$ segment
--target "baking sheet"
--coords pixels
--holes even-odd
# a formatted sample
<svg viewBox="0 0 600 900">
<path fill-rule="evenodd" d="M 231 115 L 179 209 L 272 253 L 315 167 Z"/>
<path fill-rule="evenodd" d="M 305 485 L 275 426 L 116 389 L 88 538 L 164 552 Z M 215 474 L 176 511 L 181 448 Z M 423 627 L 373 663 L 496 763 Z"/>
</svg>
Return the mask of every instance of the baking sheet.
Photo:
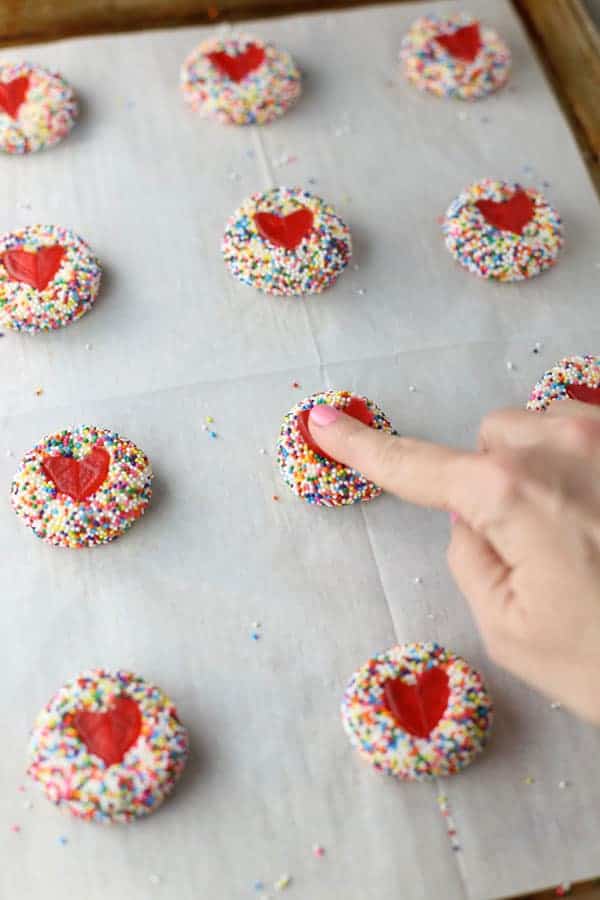
<svg viewBox="0 0 600 900">
<path fill-rule="evenodd" d="M 409 4 L 250 23 L 237 30 L 273 39 L 292 50 L 306 74 L 306 95 L 294 111 L 265 129 L 227 129 L 195 117 L 181 102 L 177 82 L 180 59 L 212 29 L 197 28 L 77 40 L 4 52 L 59 68 L 84 96 L 84 119 L 64 145 L 31 158 L 2 158 L 0 228 L 41 221 L 69 225 L 87 238 L 105 265 L 106 279 L 95 309 L 75 326 L 48 336 L 5 335 L 0 342 L 0 482 L 8 486 L 19 457 L 45 432 L 80 420 L 115 428 L 148 451 L 157 473 L 154 508 L 124 539 L 94 551 L 70 554 L 38 543 L 0 503 L 0 532 L 5 564 L 1 609 L 4 743 L 1 778 L 0 896 L 25 900 L 71 896 L 229 900 L 253 896 L 256 879 L 275 897 L 274 881 L 289 873 L 289 898 L 493 898 L 598 874 L 600 735 L 497 669 L 487 659 L 463 601 L 446 572 L 447 518 L 384 497 L 359 509 L 309 509 L 284 489 L 275 470 L 273 448 L 281 417 L 302 396 L 325 387 L 350 387 L 376 399 L 401 431 L 468 447 L 481 416 L 494 405 L 523 402 L 538 375 L 563 354 L 595 351 L 600 343 L 598 203 L 576 147 L 509 3 L 471 0 L 469 8 L 503 33 L 515 55 L 512 88 L 473 106 L 423 97 L 402 82 L 395 62 L 401 35 L 424 10 L 454 11 L 455 3 Z M 102 829 L 62 817 L 32 786 L 21 792 L 27 733 L 38 710 L 67 677 L 92 665 L 127 666 L 160 684 L 174 699 L 192 735 L 194 755 L 175 797 L 155 816 L 133 826 Z M 439 785 L 399 785 L 375 775 L 351 751 L 338 721 L 338 704 L 348 676 L 371 654 L 399 640 L 438 639 L 483 669 L 497 703 L 496 735 L 483 759 L 459 777 Z M 230 279 L 218 251 L 224 220 L 247 194 L 276 183 L 308 186 L 332 203 L 352 227 L 356 259 L 331 292 L 301 301 L 267 298 Z M 541 186 L 566 220 L 567 245 L 557 269 L 525 285 L 491 285 L 467 275 L 445 252 L 436 219 L 466 183 L 488 175 Z M 461 849 L 453 852 L 436 799 L 441 790 L 449 799 Z M 214 416 L 217 441 L 201 430 L 205 415 Z M 254 620 L 262 622 L 260 641 L 250 639 Z M 316 842 L 327 849 L 321 860 L 311 853 Z"/>
</svg>

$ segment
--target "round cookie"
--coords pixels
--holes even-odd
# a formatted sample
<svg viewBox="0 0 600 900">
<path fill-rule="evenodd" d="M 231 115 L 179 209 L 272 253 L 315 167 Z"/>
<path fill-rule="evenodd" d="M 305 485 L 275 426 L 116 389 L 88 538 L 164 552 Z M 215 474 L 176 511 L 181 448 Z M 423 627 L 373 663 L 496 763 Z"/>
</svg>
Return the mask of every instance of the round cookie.
<svg viewBox="0 0 600 900">
<path fill-rule="evenodd" d="M 446 245 L 453 257 L 472 273 L 487 279 L 503 282 L 519 281 L 532 278 L 555 264 L 559 251 L 564 243 L 562 222 L 558 214 L 537 190 L 506 182 L 485 179 L 468 187 L 448 208 L 443 224 Z"/>
<path fill-rule="evenodd" d="M 28 774 L 37 781 L 50 801 L 81 819 L 105 824 L 129 822 L 156 810 L 173 788 L 185 766 L 188 754 L 188 734 L 179 720 L 173 703 L 158 687 L 127 671 L 98 669 L 85 672 L 66 683 L 52 698 L 37 718 L 30 738 Z"/>
<path fill-rule="evenodd" d="M 393 433 L 391 424 L 387 417 L 372 401 L 348 391 L 337 391 L 332 390 L 312 395 L 294 406 L 284 418 L 277 445 L 277 462 L 283 479 L 293 492 L 310 504 L 331 507 L 348 505 L 361 501 L 368 501 L 380 495 L 382 490 L 355 470 L 347 467 L 324 454 L 315 443 L 308 429 L 308 417 L 312 407 L 321 404 L 328 404 L 374 428 Z"/>
<path fill-rule="evenodd" d="M 58 73 L 53 73 L 39 66 L 23 62 L 16 64 L 0 64 L 0 150 L 10 154 L 24 154 L 42 149 L 57 143 L 69 133 L 75 122 L 78 112 L 78 106 L 73 89 Z"/>
<path fill-rule="evenodd" d="M 345 691 L 341 709 L 343 725 L 355 750 L 379 771 L 406 780 L 418 781 L 433 777 L 453 775 L 471 763 L 486 745 L 492 721 L 492 704 L 479 674 L 462 659 L 436 643 L 428 642 L 396 646 L 370 660 L 353 675 Z"/>
<path fill-rule="evenodd" d="M 319 198 L 301 189 L 280 187 L 261 193 L 252 194 L 228 221 L 222 243 L 222 250 L 225 262 L 233 276 L 242 282 L 268 294 L 287 296 L 319 293 L 333 285 L 351 258 L 351 239 L 349 229 L 330 207 Z"/>
<path fill-rule="evenodd" d="M 101 269 L 98 261 L 87 244 L 72 231 L 58 226 L 33 225 L 0 236 L 0 325 L 14 330 L 32 333 L 57 329 L 77 320 L 91 308 L 97 296 L 101 279 Z"/>
<path fill-rule="evenodd" d="M 496 32 L 466 14 L 459 14 L 446 19 L 431 15 L 419 18 L 413 25 L 403 40 L 400 53 L 407 79 L 419 89 L 444 97 L 454 97 L 464 100 L 477 100 L 504 86 L 508 78 L 511 62 L 510 50 Z"/>
<path fill-rule="evenodd" d="M 148 458 L 135 444 L 106 429 L 80 425 L 46 436 L 24 457 L 12 482 L 12 505 L 15 511 L 40 539 L 55 546 L 78 549 L 108 542 L 118 537 L 143 515 L 151 497 L 152 470 Z"/>
<path fill-rule="evenodd" d="M 572 399 L 595 405 L 600 405 L 600 357 L 586 355 L 563 358 L 560 362 L 547 371 L 539 382 L 532 389 L 527 406 L 529 410 L 541 411 L 545 410 L 556 400 Z"/>
<path fill-rule="evenodd" d="M 181 70 L 181 84 L 185 100 L 204 116 L 211 116 L 226 124 L 244 125 L 253 124 L 263 125 L 283 115 L 297 100 L 301 93 L 301 75 L 290 54 L 269 43 L 250 38 L 225 39 L 212 39 L 202 43 L 186 58 Z"/>
</svg>

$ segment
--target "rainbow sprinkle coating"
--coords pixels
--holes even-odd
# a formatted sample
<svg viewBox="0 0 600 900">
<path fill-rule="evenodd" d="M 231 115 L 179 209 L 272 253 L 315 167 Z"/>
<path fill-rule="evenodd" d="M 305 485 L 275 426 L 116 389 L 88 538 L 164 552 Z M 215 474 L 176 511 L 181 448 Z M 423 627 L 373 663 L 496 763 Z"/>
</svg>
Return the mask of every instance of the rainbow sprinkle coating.
<svg viewBox="0 0 600 900">
<path fill-rule="evenodd" d="M 444 46 L 436 41 L 436 36 L 451 34 L 464 27 L 475 24 L 476 20 L 463 13 L 444 19 L 434 16 L 423 16 L 414 23 L 402 42 L 400 54 L 406 78 L 420 90 L 427 91 L 441 97 L 452 97 L 472 101 L 482 98 L 503 86 L 507 81 L 511 64 L 510 49 L 492 28 L 480 26 L 481 48 L 471 63 L 451 55 Z"/>
<path fill-rule="evenodd" d="M 36 536 L 55 546 L 79 549 L 109 542 L 122 534 L 145 512 L 151 497 L 152 470 L 147 456 L 134 444 L 112 431 L 91 426 L 80 425 L 68 428 L 44 437 L 23 459 L 13 480 L 11 502 L 16 513 L 33 531 Z M 80 502 L 59 491 L 43 470 L 43 463 L 48 456 L 60 455 L 80 460 L 99 446 L 109 453 L 110 459 L 107 477 L 96 491 Z"/>
<path fill-rule="evenodd" d="M 485 179 L 471 185 L 453 201 L 446 213 L 442 228 L 447 248 L 455 259 L 472 273 L 484 278 L 501 282 L 510 282 L 529 279 L 552 267 L 564 242 L 562 222 L 557 212 L 548 203 L 541 193 L 532 188 L 524 188 L 517 183 Z M 524 191 L 534 203 L 533 219 L 526 224 L 521 234 L 498 228 L 486 221 L 476 204 L 479 200 L 489 200 L 500 203 L 510 199 L 516 191 Z"/>
<path fill-rule="evenodd" d="M 29 76 L 29 85 L 24 101 L 20 106 L 14 118 L 5 111 L 0 108 L 0 150 L 10 154 L 26 154 L 54 145 L 64 138 L 71 130 L 78 114 L 78 106 L 73 89 L 60 75 L 28 62 L 0 65 L 0 82 L 9 83 L 18 78 Z"/>
<path fill-rule="evenodd" d="M 58 329 L 82 317 L 94 304 L 101 282 L 101 269 L 98 261 L 87 244 L 73 232 L 59 226 L 32 225 L 0 236 L 0 324 L 5 327 L 24 332 L 33 333 Z M 24 282 L 13 279 L 3 264 L 2 255 L 7 251 L 22 247 L 33 250 L 58 244 L 66 251 L 55 275 L 42 291 Z"/>
<path fill-rule="evenodd" d="M 37 781 L 50 801 L 81 819 L 106 824 L 128 822 L 151 813 L 157 809 L 173 788 L 185 766 L 188 754 L 188 736 L 171 701 L 158 687 L 127 671 L 119 670 L 114 673 L 103 669 L 88 670 L 67 682 L 48 703 L 36 720 L 30 740 L 28 774 Z M 72 716 L 79 711 L 102 713 L 108 711 L 115 699 L 124 696 L 137 702 L 141 716 L 141 733 L 118 764 L 107 765 L 101 758 L 90 752 L 73 725 Z"/>
<path fill-rule="evenodd" d="M 600 357 L 590 355 L 565 357 L 543 375 L 542 379 L 532 389 L 527 406 L 530 410 L 541 411 L 545 410 L 556 400 L 569 399 L 567 392 L 567 386 L 577 384 L 585 385 L 592 388 L 600 388 Z"/>
<path fill-rule="evenodd" d="M 253 124 L 264 125 L 283 115 L 298 99 L 301 93 L 301 75 L 290 54 L 271 44 L 249 37 L 242 37 L 237 39 L 217 40 L 211 39 L 200 44 L 186 59 L 181 69 L 181 85 L 186 102 L 203 116 L 213 117 L 225 124 L 244 125 Z M 225 53 L 233 57 L 244 53 L 249 44 L 259 47 L 264 51 L 264 61 L 238 82 L 228 77 L 208 58 L 209 53 Z"/>
<path fill-rule="evenodd" d="M 319 293 L 333 285 L 351 258 L 351 239 L 349 229 L 329 206 L 321 199 L 302 189 L 280 187 L 250 196 L 227 222 L 222 244 L 223 259 L 233 275 L 243 283 L 269 294 L 287 296 Z M 258 212 L 286 216 L 304 207 L 311 211 L 313 218 L 312 229 L 293 250 L 273 244 L 259 233 L 253 217 Z"/>
<path fill-rule="evenodd" d="M 433 642 L 399 645 L 371 659 L 353 675 L 346 689 L 341 706 L 342 722 L 352 744 L 362 757 L 379 771 L 406 780 L 419 781 L 433 777 L 453 775 L 471 763 L 484 747 L 487 741 L 493 717 L 492 703 L 479 674 L 462 659 Z M 443 666 L 447 673 L 450 691 L 447 709 L 427 738 L 418 737 L 404 730 L 389 710 L 382 706 L 383 686 L 386 680 L 400 678 L 408 684 L 414 684 L 416 675 L 434 666 Z"/>
<path fill-rule="evenodd" d="M 299 429 L 298 414 L 319 404 L 328 404 L 343 411 L 353 398 L 363 400 L 375 419 L 371 427 L 393 434 L 392 425 L 384 413 L 369 399 L 351 392 L 331 390 L 314 394 L 295 405 L 284 418 L 277 445 L 277 462 L 283 479 L 293 492 L 310 504 L 331 507 L 350 505 L 357 502 L 366 502 L 382 494 L 382 489 L 356 471 L 315 452 L 308 446 Z"/>
</svg>

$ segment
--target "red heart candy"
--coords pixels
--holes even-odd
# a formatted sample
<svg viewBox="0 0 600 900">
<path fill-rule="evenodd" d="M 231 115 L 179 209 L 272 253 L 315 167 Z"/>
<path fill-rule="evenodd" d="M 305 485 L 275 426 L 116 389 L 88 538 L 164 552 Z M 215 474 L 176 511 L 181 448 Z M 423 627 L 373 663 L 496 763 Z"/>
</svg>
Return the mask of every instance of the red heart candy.
<svg viewBox="0 0 600 900">
<path fill-rule="evenodd" d="M 383 687 L 384 704 L 401 728 L 417 737 L 427 738 L 435 727 L 447 709 L 450 691 L 447 673 L 444 668 L 437 666 L 425 670 L 417 676 L 416 684 L 408 684 L 400 678 L 386 680 Z"/>
<path fill-rule="evenodd" d="M 509 199 L 499 202 L 485 199 L 477 201 L 475 204 L 488 223 L 501 230 L 510 231 L 517 234 L 522 234 L 524 228 L 532 219 L 534 212 L 534 202 L 524 190 L 518 188 Z"/>
<path fill-rule="evenodd" d="M 89 752 L 101 758 L 107 766 L 121 762 L 125 754 L 138 738 L 141 730 L 142 718 L 138 704 L 133 699 L 120 695 L 114 701 L 110 709 L 102 713 L 79 710 L 73 715 L 71 723 Z"/>
<path fill-rule="evenodd" d="M 435 40 L 444 47 L 447 52 L 454 57 L 469 63 L 474 61 L 478 54 L 482 46 L 479 25 L 477 22 L 469 25 L 462 27 L 451 33 L 436 35 Z"/>
<path fill-rule="evenodd" d="M 256 69 L 263 63 L 265 56 L 265 52 L 263 48 L 253 43 L 247 45 L 245 51 L 236 55 L 230 55 L 224 51 L 216 51 L 206 54 L 207 58 L 218 68 L 221 73 L 233 81 L 238 82 L 242 81 L 248 74 Z"/>
<path fill-rule="evenodd" d="M 254 215 L 254 221 L 258 231 L 261 236 L 272 243 L 283 247 L 288 250 L 294 250 L 311 231 L 313 223 L 313 213 L 304 206 L 287 216 L 280 216 L 271 213 L 259 212 Z"/>
<path fill-rule="evenodd" d="M 347 406 L 343 407 L 342 411 L 346 414 L 369 426 L 373 424 L 374 418 L 373 414 L 364 401 L 356 397 L 352 397 Z M 310 408 L 302 411 L 298 414 L 298 426 L 301 436 L 304 441 L 312 451 L 329 460 L 334 463 L 337 462 L 323 452 L 315 442 L 309 430 L 308 423 Z"/>
<path fill-rule="evenodd" d="M 11 279 L 26 283 L 38 290 L 43 290 L 54 277 L 60 266 L 66 249 L 58 244 L 46 247 L 41 247 L 32 253 L 21 248 L 5 251 L 1 259 Z"/>
<path fill-rule="evenodd" d="M 566 387 L 566 392 L 569 398 L 593 405 L 600 405 L 600 391 L 597 386 L 593 387 L 585 384 L 568 384 Z"/>
<path fill-rule="evenodd" d="M 58 492 L 66 494 L 76 501 L 82 501 L 95 492 L 103 483 L 106 479 L 110 463 L 110 454 L 102 447 L 95 447 L 87 456 L 79 460 L 66 456 L 58 455 L 47 456 L 42 465 L 45 475 L 54 483 Z"/>
<path fill-rule="evenodd" d="M 25 75 L 16 78 L 9 82 L 0 82 L 0 108 L 12 118 L 16 118 L 19 108 L 24 101 L 29 87 L 29 76 Z"/>
</svg>

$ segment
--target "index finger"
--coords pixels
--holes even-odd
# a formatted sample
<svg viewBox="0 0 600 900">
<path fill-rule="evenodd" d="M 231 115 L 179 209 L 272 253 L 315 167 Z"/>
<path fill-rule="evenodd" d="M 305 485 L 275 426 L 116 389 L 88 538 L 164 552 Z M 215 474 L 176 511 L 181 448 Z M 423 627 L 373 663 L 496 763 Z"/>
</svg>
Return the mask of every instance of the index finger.
<svg viewBox="0 0 600 900">
<path fill-rule="evenodd" d="M 414 504 L 448 510 L 457 509 L 459 489 L 456 483 L 457 463 L 472 461 L 474 454 L 411 438 L 394 436 L 363 424 L 330 406 L 320 406 L 312 408 L 308 421 L 309 429 L 317 445 L 330 457 L 358 471 L 384 489 Z"/>
</svg>

